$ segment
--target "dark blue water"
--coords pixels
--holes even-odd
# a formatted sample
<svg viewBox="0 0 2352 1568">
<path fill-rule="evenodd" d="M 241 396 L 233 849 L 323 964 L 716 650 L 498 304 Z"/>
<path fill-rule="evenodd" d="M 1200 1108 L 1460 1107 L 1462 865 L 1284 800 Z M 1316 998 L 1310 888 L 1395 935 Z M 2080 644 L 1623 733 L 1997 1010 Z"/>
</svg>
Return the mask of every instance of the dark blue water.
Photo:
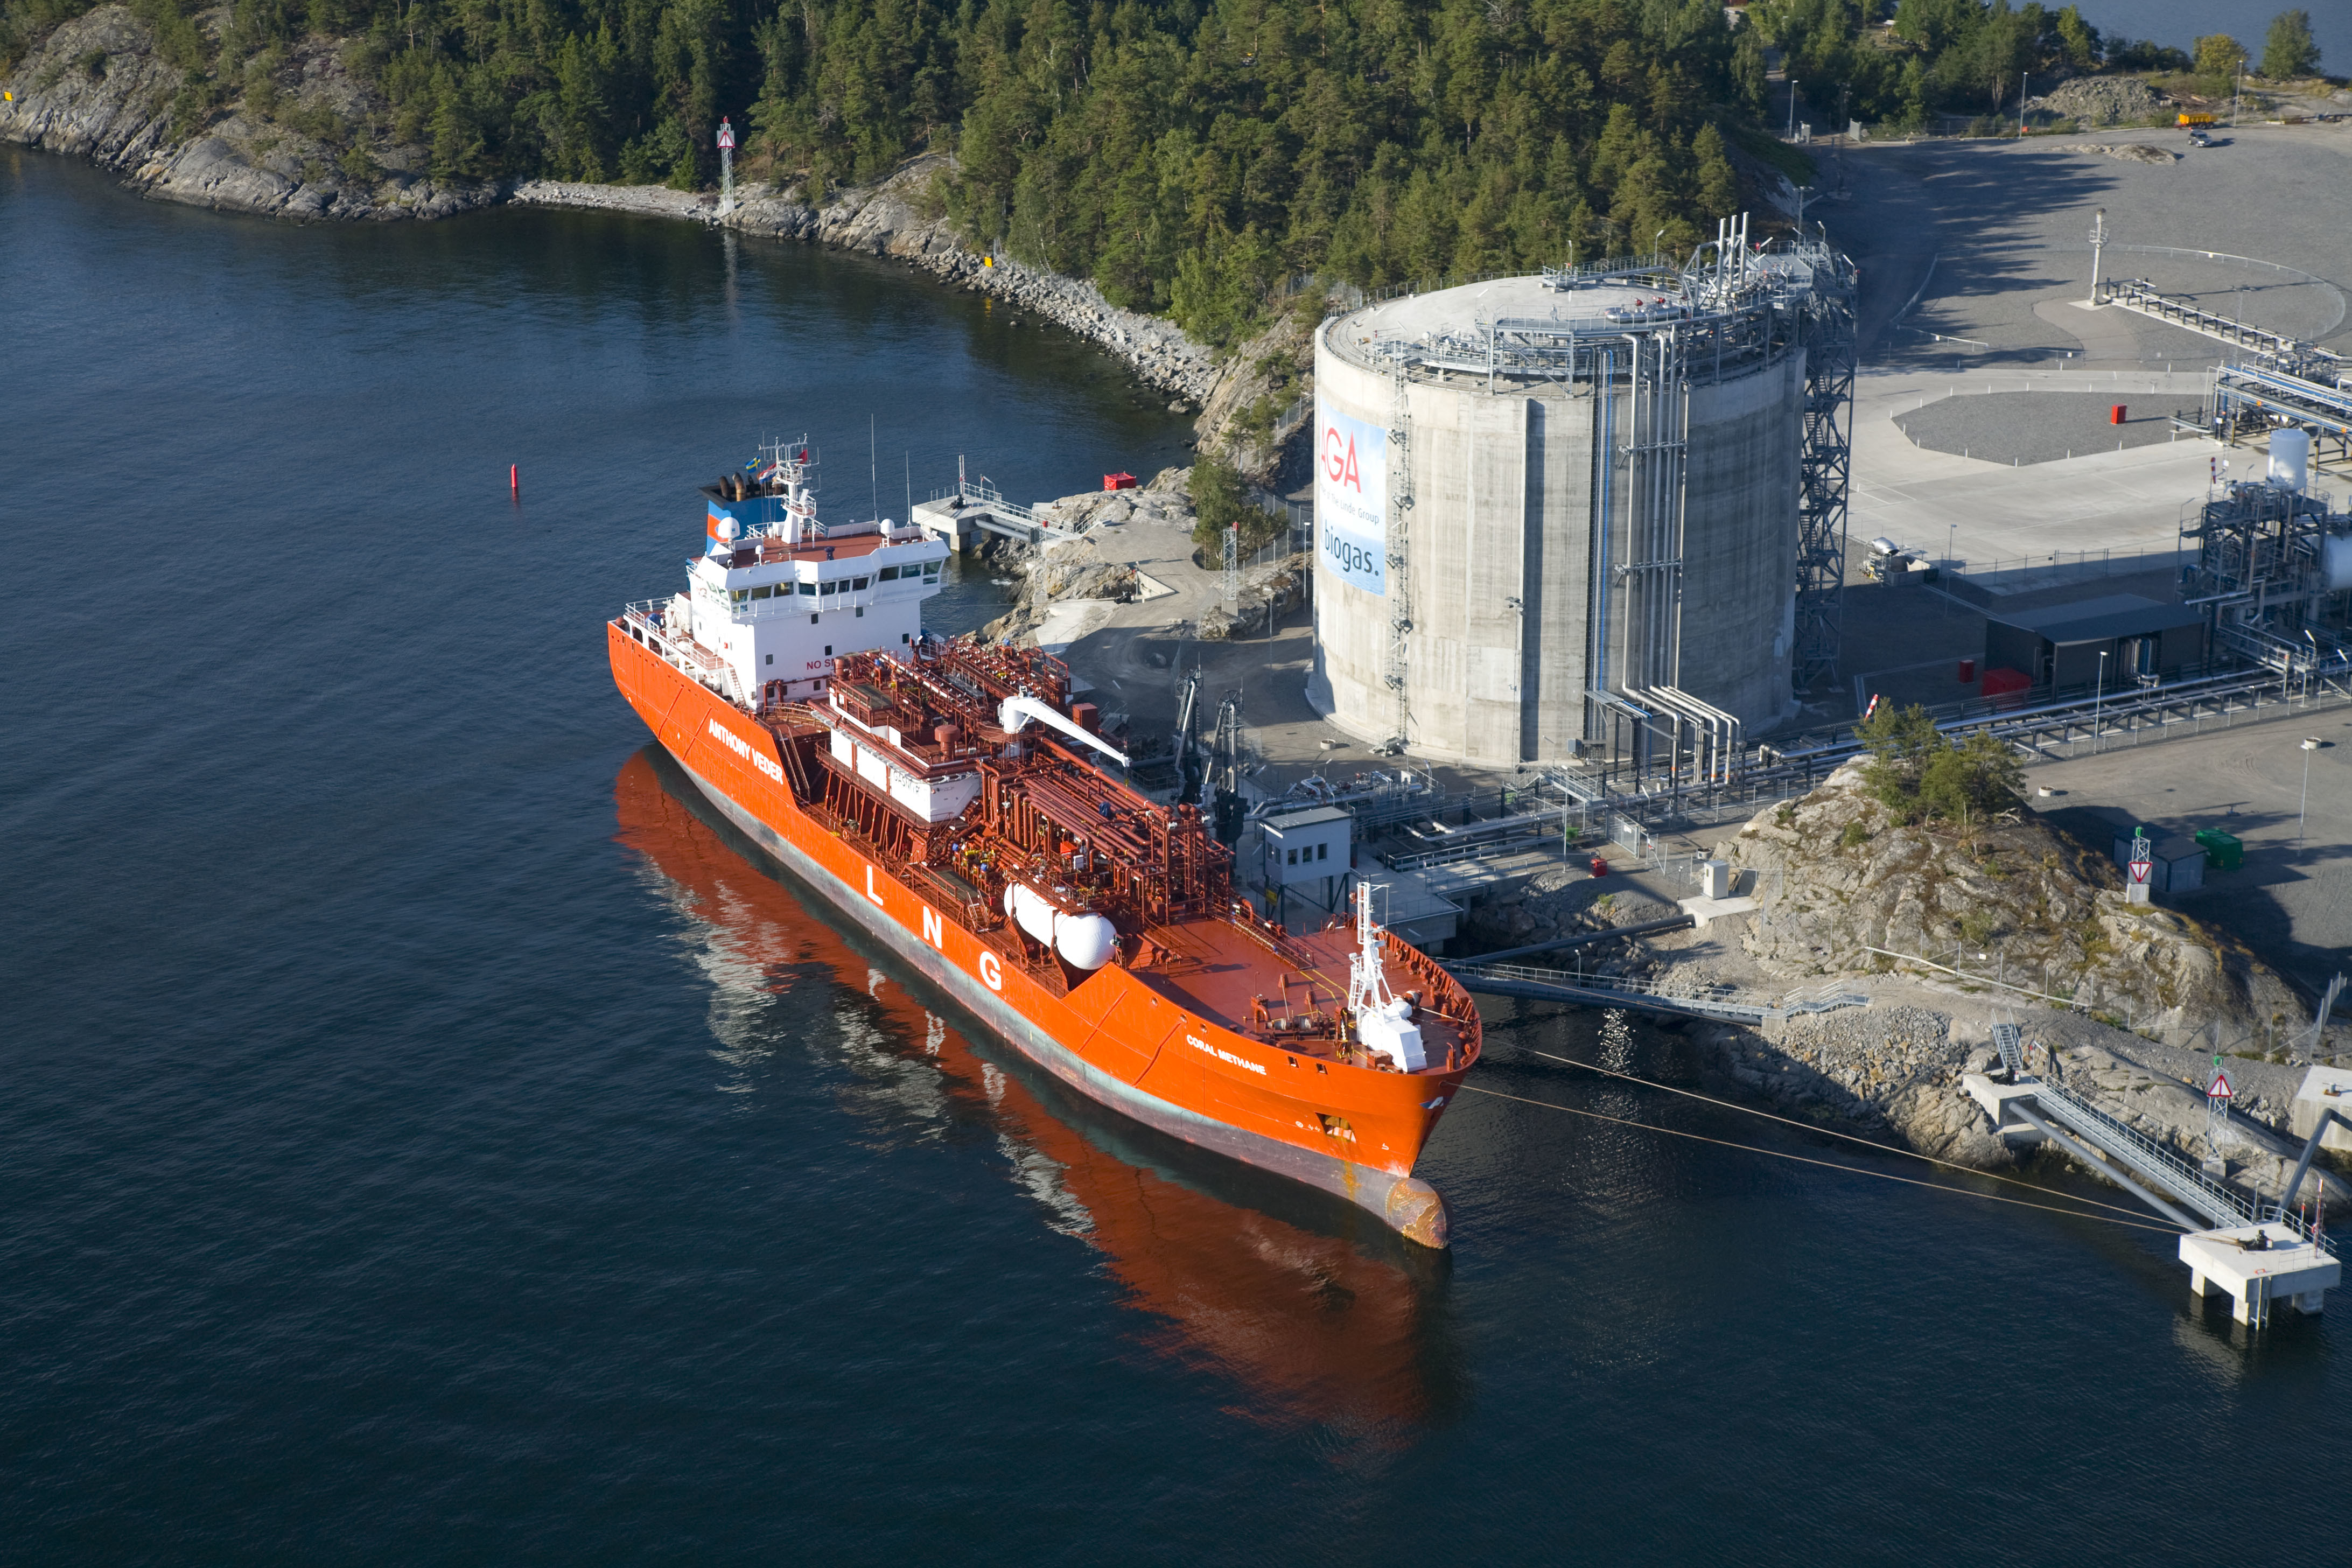
<svg viewBox="0 0 2352 1568">
<path fill-rule="evenodd" d="M 2260 66 L 2272 20 L 2288 6 L 2268 0 L 2076 0 L 2081 16 L 2102 31 L 2192 52 L 2196 37 L 2217 33 L 2229 35 L 2250 51 L 2254 67 Z M 2352 8 L 2336 0 L 2305 5 L 2315 40 L 2321 52 L 2320 69 L 2340 79 L 2352 70 Z"/>
<path fill-rule="evenodd" d="M 689 802 L 607 679 L 600 623 L 619 601 L 669 591 L 699 528 L 690 489 L 769 432 L 812 428 L 854 500 L 871 410 L 886 480 L 910 447 L 919 483 L 967 449 L 1016 496 L 1173 460 L 1183 432 L 1105 361 L 883 266 L 656 225 L 520 212 L 424 227 L 296 229 L 140 203 L 69 163 L 0 153 L 0 1555 L 27 1563 L 806 1562 L 2131 1562 L 2242 1555 L 2252 1516 L 2343 1470 L 2347 1380 L 2336 1321 L 2291 1321 L 2253 1342 L 2189 1300 L 2163 1237 L 1685 1142 L 1474 1094 L 1451 1113 L 1422 1169 L 1453 1202 L 1456 1252 L 1430 1260 L 1322 1199 L 1198 1159 L 1068 1101 L 824 923 Z M 1498 1020 L 1484 1086 L 1844 1160 L 1836 1148 L 1554 1068 L 1522 1049 L 1601 1050 L 1591 1017 Z M 1663 1033 L 1624 1042 L 1637 1066 L 1680 1072 L 1687 1045 Z"/>
</svg>

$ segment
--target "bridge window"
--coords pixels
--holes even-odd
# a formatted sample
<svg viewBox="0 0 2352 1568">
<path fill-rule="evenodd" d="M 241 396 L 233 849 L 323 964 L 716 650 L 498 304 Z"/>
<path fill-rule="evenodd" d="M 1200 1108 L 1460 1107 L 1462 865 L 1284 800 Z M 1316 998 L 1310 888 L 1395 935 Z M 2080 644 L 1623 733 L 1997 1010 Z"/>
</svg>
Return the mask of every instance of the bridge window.
<svg viewBox="0 0 2352 1568">
<path fill-rule="evenodd" d="M 887 566 L 879 570 L 877 581 L 887 583 L 898 580 L 901 570 L 896 566 Z"/>
<path fill-rule="evenodd" d="M 936 581 L 940 575 L 942 563 L 939 561 L 932 561 L 925 563 L 923 567 L 923 575 L 926 582 Z"/>
<path fill-rule="evenodd" d="M 803 581 L 799 585 L 799 591 L 802 595 L 814 596 L 817 592 L 817 584 L 813 581 Z"/>
<path fill-rule="evenodd" d="M 861 576 L 855 579 L 851 584 L 852 590 L 857 592 L 866 591 L 869 584 L 869 578 Z"/>
<path fill-rule="evenodd" d="M 765 585 L 758 585 L 750 590 L 750 598 L 754 601 L 765 600 L 772 596 L 772 590 L 771 586 Z"/>
</svg>

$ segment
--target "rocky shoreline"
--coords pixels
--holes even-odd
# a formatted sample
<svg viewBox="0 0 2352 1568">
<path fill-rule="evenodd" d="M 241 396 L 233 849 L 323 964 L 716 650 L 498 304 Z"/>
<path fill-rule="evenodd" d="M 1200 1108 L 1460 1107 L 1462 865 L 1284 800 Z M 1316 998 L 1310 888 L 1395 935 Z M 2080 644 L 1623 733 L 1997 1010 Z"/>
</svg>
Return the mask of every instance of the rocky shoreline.
<svg viewBox="0 0 2352 1568">
<path fill-rule="evenodd" d="M 1801 800 L 1767 807 L 1713 852 L 1736 867 L 1755 909 L 1583 957 L 1585 973 L 1636 978 L 1673 994 L 1725 986 L 1759 997 L 1828 984 L 1869 997 L 1869 1005 L 1791 1016 L 1760 1027 L 1696 1023 L 1685 1028 L 1699 1075 L 1724 1093 L 1977 1169 L 2013 1166 L 2021 1154 L 1993 1135 L 1961 1079 L 1996 1065 L 1989 1030 L 1996 1016 L 2013 1017 L 2078 1095 L 2189 1156 L 2200 1157 L 2208 1109 L 2200 1086 L 2219 1047 L 2238 1091 L 2221 1149 L 2234 1180 L 2275 1194 L 2301 1145 L 2286 1132 L 2291 1101 L 2307 1064 L 2294 1052 L 2265 1047 L 2269 1028 L 2296 1005 L 2284 984 L 2234 941 L 2174 911 L 2126 903 L 2114 868 L 2022 812 L 1967 835 L 1898 822 L 1870 795 L 1856 763 Z M 1637 870 L 1592 879 L 1565 868 L 1544 872 L 1474 916 L 1473 937 L 1498 947 L 1670 915 L 1676 893 Z M 1965 929 L 1972 945 L 2001 944 L 2037 989 L 2054 985 L 2074 1005 L 1891 961 L 1869 949 L 1945 953 Z M 2352 1032 L 2337 1026 L 2310 1056 L 2325 1061 L 2352 1046 Z M 2352 1195 L 2338 1175 L 2330 1196 Z"/>
<path fill-rule="evenodd" d="M 619 212 L 690 221 L 761 237 L 798 240 L 906 262 L 953 287 L 991 296 L 1087 339 L 1121 358 L 1146 383 L 1173 395 L 1187 413 L 1213 398 L 1227 371 L 1214 352 L 1167 321 L 1113 306 L 1095 285 L 971 248 L 931 197 L 935 181 L 950 167 L 946 155 L 926 153 L 873 186 L 842 188 L 818 206 L 803 201 L 799 186 L 746 185 L 724 212 L 716 194 L 544 181 L 525 181 L 508 189 L 505 198 L 520 205 Z"/>
<path fill-rule="evenodd" d="M 1087 339 L 1123 360 L 1144 383 L 1172 395 L 1171 410 L 1191 413 L 1214 399 L 1242 359 L 1221 356 L 1167 321 L 1113 306 L 1095 285 L 971 248 L 932 195 L 949 160 L 939 153 L 918 157 L 873 186 L 841 188 L 812 205 L 798 186 L 748 185 L 724 213 L 715 193 L 534 180 L 517 183 L 433 179 L 425 147 L 368 142 L 362 127 L 385 120 L 387 105 L 345 67 L 341 40 L 314 38 L 289 51 L 276 73 L 198 124 L 186 124 L 176 103 L 184 74 L 157 55 L 153 32 L 122 4 L 107 4 L 59 25 L 3 79 L 15 100 L 0 103 L 0 139 L 80 158 L 122 175 L 128 185 L 157 199 L 294 221 L 392 221 L 443 218 L 506 203 L 607 211 L 700 223 L 752 236 L 797 240 L 903 261 L 953 287 L 990 296 Z M 196 20 L 216 35 L 226 14 L 215 10 Z"/>
</svg>

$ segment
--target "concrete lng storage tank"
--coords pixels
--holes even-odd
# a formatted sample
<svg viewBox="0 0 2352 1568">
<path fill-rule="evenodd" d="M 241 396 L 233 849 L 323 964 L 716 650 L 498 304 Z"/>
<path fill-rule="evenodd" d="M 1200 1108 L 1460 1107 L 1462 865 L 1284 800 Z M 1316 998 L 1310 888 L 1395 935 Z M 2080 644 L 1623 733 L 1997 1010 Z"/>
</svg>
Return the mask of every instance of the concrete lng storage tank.
<svg viewBox="0 0 2352 1568">
<path fill-rule="evenodd" d="M 1635 769 L 1719 773 L 1749 733 L 1790 713 L 1794 689 L 1834 665 L 1843 562 L 1853 289 L 1852 265 L 1817 243 L 1752 250 L 1735 223 L 1685 266 L 1664 262 L 1498 279 L 1391 300 L 1326 321 L 1317 338 L 1315 658 L 1308 699 L 1340 729 L 1389 751 L 1488 766 L 1608 757 Z"/>
</svg>

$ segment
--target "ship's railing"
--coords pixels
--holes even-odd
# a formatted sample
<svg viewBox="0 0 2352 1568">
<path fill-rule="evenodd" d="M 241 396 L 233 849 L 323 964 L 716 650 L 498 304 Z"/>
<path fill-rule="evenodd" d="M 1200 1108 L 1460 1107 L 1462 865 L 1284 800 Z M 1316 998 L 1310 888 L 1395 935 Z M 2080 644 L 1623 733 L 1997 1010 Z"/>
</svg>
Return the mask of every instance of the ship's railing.
<svg viewBox="0 0 2352 1568">
<path fill-rule="evenodd" d="M 622 621 L 633 625 L 644 644 L 677 669 L 740 706 L 751 705 L 740 690 L 731 667 L 689 637 L 675 637 L 666 631 L 660 616 L 672 601 L 656 599 L 628 603 L 624 608 Z"/>
</svg>

